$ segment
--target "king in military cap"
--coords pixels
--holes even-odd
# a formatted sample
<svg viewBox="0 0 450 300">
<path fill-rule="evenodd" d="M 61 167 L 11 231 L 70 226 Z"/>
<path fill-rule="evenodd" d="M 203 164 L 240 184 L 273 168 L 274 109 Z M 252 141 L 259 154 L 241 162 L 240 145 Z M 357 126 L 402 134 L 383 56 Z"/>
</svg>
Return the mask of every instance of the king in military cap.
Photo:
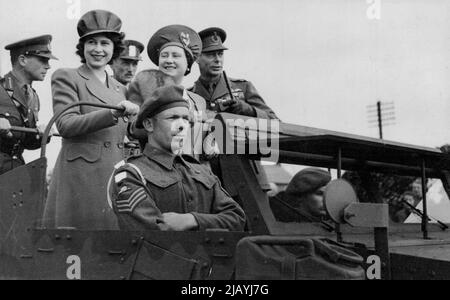
<svg viewBox="0 0 450 300">
<path fill-rule="evenodd" d="M 156 89 L 152 96 L 146 100 L 142 106 L 139 114 L 137 118 L 136 125 L 137 128 L 143 128 L 143 121 L 171 108 L 178 107 L 185 107 L 189 109 L 189 104 L 185 97 L 185 91 L 182 86 L 172 85 L 167 86 Z"/>
<path fill-rule="evenodd" d="M 211 27 L 199 32 L 199 36 L 201 37 L 203 45 L 203 53 L 217 51 L 229 50 L 223 44 L 226 40 L 227 36 L 226 32 L 222 29 L 217 27 Z"/>
<path fill-rule="evenodd" d="M 58 60 L 52 53 L 51 47 L 52 37 L 51 35 L 44 35 L 35 37 L 23 40 L 10 44 L 5 47 L 6 50 L 10 51 L 12 56 L 25 55 L 31 55 L 51 59 Z"/>
</svg>

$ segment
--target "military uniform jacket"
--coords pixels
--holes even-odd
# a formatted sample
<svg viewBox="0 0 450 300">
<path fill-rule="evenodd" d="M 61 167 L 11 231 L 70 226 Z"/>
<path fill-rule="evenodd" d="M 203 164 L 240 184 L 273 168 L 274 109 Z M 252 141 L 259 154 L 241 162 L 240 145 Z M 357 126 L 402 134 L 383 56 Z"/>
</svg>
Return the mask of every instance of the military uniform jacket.
<svg viewBox="0 0 450 300">
<path fill-rule="evenodd" d="M 234 98 L 236 98 L 240 101 L 243 101 L 253 107 L 253 115 L 248 116 L 266 119 L 278 119 L 276 115 L 266 104 L 252 83 L 246 80 L 234 79 L 229 78 L 230 85 Z M 189 90 L 201 96 L 206 100 L 207 108 L 210 111 L 214 111 L 218 113 L 226 112 L 227 108 L 222 106 L 220 103 L 221 100 L 229 100 L 231 99 L 229 91 L 226 84 L 224 76 L 222 75 L 212 94 L 207 89 L 201 82 L 200 79 L 196 81 L 193 87 Z"/>
<path fill-rule="evenodd" d="M 211 228 L 227 229 L 231 231 L 242 231 L 245 223 L 245 214 L 240 207 L 221 186 L 217 178 L 212 174 L 210 170 L 190 156 L 174 156 L 148 145 L 142 155 L 131 158 L 116 167 L 116 170 L 111 178 L 109 192 L 111 204 L 119 219 L 120 228 L 124 230 L 166 230 L 162 221 L 162 213 L 172 212 L 181 214 L 190 213 L 196 218 L 200 230 L 205 230 Z"/>
<path fill-rule="evenodd" d="M 102 230 L 117 229 L 117 220 L 112 209 L 108 206 L 106 194 L 107 183 L 115 164 L 123 160 L 124 156 L 124 139 L 126 132 L 126 123 L 121 119 L 115 120 L 110 110 L 87 106 L 73 108 L 56 122 L 56 127 L 63 138 L 62 147 L 55 166 L 44 213 L 44 223 L 48 228 L 61 227 L 74 227 L 80 229 L 97 229 Z M 52 79 L 53 106 L 55 113 L 72 103 L 83 101 L 99 104 L 117 105 L 125 99 L 125 88 L 119 83 L 108 76 L 107 86 L 98 79 L 85 64 L 84 65 L 77 69 L 60 69 L 55 72 Z"/>
<path fill-rule="evenodd" d="M 39 103 L 39 99 L 37 95 L 34 91 L 33 107 L 28 107 L 25 94 L 25 89 L 15 77 L 12 73 L 8 73 L 3 79 L 0 79 L 0 117 L 8 119 L 12 126 L 32 128 L 36 128 L 36 124 L 38 119 Z M 0 149 L 12 149 L 14 145 L 19 144 L 21 149 L 35 150 L 39 148 L 41 144 L 41 139 L 35 134 L 27 134 L 15 132 L 12 132 L 14 136 L 13 138 L 0 137 Z"/>
</svg>

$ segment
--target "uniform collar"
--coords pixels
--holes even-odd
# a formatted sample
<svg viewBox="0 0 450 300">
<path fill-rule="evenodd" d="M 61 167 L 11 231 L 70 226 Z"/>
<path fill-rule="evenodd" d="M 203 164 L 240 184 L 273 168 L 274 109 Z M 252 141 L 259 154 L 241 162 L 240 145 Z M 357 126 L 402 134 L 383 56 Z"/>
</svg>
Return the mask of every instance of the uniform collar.
<svg viewBox="0 0 450 300">
<path fill-rule="evenodd" d="M 216 79 L 212 81 L 213 80 L 207 80 L 201 77 L 199 79 L 200 83 L 207 89 L 208 89 L 208 87 L 212 84 L 216 86 L 217 86 L 217 85 L 220 81 L 222 77 L 222 75 L 220 76 Z"/>
<path fill-rule="evenodd" d="M 27 105 L 25 101 L 26 97 L 25 96 L 25 91 L 24 86 L 27 84 L 22 82 L 15 76 L 14 75 L 12 71 L 5 75 L 4 81 L 5 79 L 5 86 L 4 84 L 6 90 L 10 91 L 10 97 L 19 102 L 22 106 L 27 107 Z"/>
<path fill-rule="evenodd" d="M 157 148 L 149 144 L 148 143 L 146 147 L 144 150 L 143 154 L 148 158 L 152 160 L 169 170 L 173 169 L 174 162 L 175 160 L 180 161 L 184 164 L 187 165 L 184 159 L 180 156 L 176 156 L 173 154 L 163 150 Z"/>
<path fill-rule="evenodd" d="M 17 85 L 18 86 L 22 88 L 23 88 L 29 85 L 31 88 L 31 84 L 29 84 L 23 81 L 17 76 L 14 73 L 16 72 L 12 71 L 7 74 L 14 80 Z"/>
</svg>

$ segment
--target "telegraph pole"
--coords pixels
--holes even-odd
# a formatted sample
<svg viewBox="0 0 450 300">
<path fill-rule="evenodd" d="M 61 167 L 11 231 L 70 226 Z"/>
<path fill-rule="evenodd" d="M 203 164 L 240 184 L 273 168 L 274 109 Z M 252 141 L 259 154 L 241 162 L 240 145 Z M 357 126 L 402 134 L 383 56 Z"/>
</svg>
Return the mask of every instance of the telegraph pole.
<svg viewBox="0 0 450 300">
<path fill-rule="evenodd" d="M 395 109 L 394 102 L 386 102 L 376 101 L 378 102 L 374 105 L 367 106 L 367 110 L 369 121 L 370 127 L 374 127 L 377 126 L 379 130 L 379 138 L 383 140 L 383 126 L 395 125 Z"/>
</svg>

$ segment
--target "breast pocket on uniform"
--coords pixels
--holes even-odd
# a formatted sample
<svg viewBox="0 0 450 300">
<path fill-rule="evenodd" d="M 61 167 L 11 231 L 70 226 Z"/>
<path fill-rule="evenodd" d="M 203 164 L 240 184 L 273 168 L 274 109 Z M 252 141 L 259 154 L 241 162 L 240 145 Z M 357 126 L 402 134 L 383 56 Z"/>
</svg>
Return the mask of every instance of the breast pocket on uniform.
<svg viewBox="0 0 450 300">
<path fill-rule="evenodd" d="M 201 184 L 202 186 L 208 190 L 211 190 L 216 182 L 213 178 L 206 176 L 202 173 L 200 173 L 193 176 L 193 177 L 196 182 Z"/>
<path fill-rule="evenodd" d="M 67 150 L 66 154 L 67 156 L 67 161 L 71 162 L 76 160 L 78 159 L 82 159 L 89 163 L 94 163 L 101 159 L 102 148 L 100 145 L 83 143 L 78 143 L 80 144 L 71 144 Z"/>
</svg>

